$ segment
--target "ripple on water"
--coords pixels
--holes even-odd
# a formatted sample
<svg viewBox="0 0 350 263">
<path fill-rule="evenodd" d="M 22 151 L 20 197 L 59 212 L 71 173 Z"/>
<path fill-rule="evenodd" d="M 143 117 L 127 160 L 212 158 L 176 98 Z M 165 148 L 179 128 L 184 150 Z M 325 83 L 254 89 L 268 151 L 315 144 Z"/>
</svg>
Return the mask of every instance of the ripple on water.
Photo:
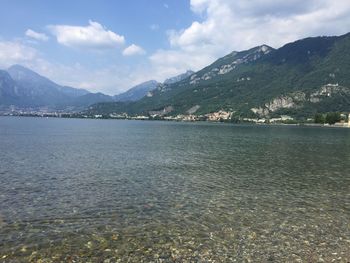
<svg viewBox="0 0 350 263">
<path fill-rule="evenodd" d="M 345 129 L 328 129 L 300 127 L 268 127 L 152 122 L 1 118 L 2 123 L 7 123 L 7 133 L 0 132 L 0 144 L 3 148 L 0 160 L 0 261 L 67 262 L 260 262 L 348 262 L 350 258 L 350 177 L 346 171 L 350 170 L 350 131 Z"/>
</svg>

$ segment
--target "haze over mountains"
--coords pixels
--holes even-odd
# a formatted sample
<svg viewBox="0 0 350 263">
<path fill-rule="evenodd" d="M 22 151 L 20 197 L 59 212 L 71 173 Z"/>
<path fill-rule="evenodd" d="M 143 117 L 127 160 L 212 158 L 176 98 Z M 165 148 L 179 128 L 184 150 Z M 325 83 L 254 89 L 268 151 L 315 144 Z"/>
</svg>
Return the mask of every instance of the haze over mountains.
<svg viewBox="0 0 350 263">
<path fill-rule="evenodd" d="M 350 112 L 350 33 L 336 37 L 316 37 L 308 38 L 289 43 L 278 49 L 274 49 L 266 45 L 262 45 L 245 51 L 231 53 L 179 82 L 161 85 L 148 96 L 138 101 L 130 103 L 103 103 L 95 105 L 89 112 L 102 114 L 119 113 L 125 112 L 131 115 L 147 115 L 156 112 L 164 116 L 173 116 L 177 114 L 203 114 L 223 110 L 233 112 L 234 116 L 257 117 L 271 117 L 286 114 L 298 117 L 307 117 L 312 116 L 317 112 L 341 111 Z"/>
<path fill-rule="evenodd" d="M 155 89 L 160 83 L 154 80 L 147 81 L 136 86 L 121 94 L 113 96 L 106 95 L 102 93 L 92 93 L 86 90 L 74 88 L 66 86 L 62 86 L 42 76 L 31 70 L 20 65 L 14 65 L 6 70 L 0 70 L 0 109 L 12 108 L 15 107 L 21 109 L 46 108 L 49 110 L 56 110 L 77 111 L 85 109 L 88 106 L 99 102 L 128 101 L 136 101 L 147 95 L 147 93 Z M 182 80 L 186 76 L 186 73 L 168 81 Z"/>
<path fill-rule="evenodd" d="M 89 105 L 99 102 L 113 101 L 109 96 L 99 93 L 91 93 L 86 90 L 59 85 L 27 68 L 19 65 L 15 65 L 6 70 L 0 70 L 0 107 L 3 109 L 10 106 L 24 109 L 29 108 L 36 108 L 45 107 L 53 109 L 63 109 L 67 108 L 76 109 L 82 109 Z"/>
<path fill-rule="evenodd" d="M 123 93 L 114 96 L 115 101 L 136 101 L 147 95 L 147 93 L 155 89 L 160 83 L 155 80 L 150 80 L 137 85 Z"/>
</svg>

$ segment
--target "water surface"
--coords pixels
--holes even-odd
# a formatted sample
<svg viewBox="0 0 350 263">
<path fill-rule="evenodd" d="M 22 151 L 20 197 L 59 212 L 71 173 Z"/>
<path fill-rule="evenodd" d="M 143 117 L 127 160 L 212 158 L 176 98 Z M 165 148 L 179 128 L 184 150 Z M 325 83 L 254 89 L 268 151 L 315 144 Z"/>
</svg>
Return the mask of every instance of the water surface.
<svg viewBox="0 0 350 263">
<path fill-rule="evenodd" d="M 187 123 L 138 121 L 20 118 L 0 117 L 0 261 L 7 262 L 128 262 L 302 262 L 350 262 L 350 129 L 282 126 L 253 126 L 201 123 Z"/>
</svg>

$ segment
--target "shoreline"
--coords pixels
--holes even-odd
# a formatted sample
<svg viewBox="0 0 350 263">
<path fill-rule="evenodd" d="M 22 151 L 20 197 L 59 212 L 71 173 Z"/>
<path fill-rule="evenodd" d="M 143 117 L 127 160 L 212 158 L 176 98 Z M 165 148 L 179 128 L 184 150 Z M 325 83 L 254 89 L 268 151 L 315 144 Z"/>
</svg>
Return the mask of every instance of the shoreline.
<svg viewBox="0 0 350 263">
<path fill-rule="evenodd" d="M 114 120 L 137 121 L 151 121 L 172 122 L 193 123 L 197 123 L 230 124 L 260 126 L 302 126 L 311 127 L 334 128 L 350 128 L 350 125 L 341 125 L 337 124 L 333 125 L 328 124 L 308 123 L 302 123 L 304 122 L 296 123 L 265 123 L 243 122 L 217 121 L 203 120 L 190 121 L 186 120 L 159 119 L 134 118 L 133 117 L 129 118 L 104 118 L 86 117 L 80 116 L 82 117 L 68 116 L 56 116 L 48 115 L 42 114 L 44 115 L 0 115 L 0 117 L 14 117 L 37 118 L 44 118 L 49 119 L 47 118 L 58 119 L 73 119 L 96 120 Z"/>
</svg>

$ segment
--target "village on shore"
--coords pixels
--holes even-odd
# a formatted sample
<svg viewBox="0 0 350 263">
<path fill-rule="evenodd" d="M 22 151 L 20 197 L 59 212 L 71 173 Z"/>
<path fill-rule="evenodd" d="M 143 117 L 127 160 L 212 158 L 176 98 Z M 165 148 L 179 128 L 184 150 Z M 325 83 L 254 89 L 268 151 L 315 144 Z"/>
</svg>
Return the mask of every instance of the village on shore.
<svg viewBox="0 0 350 263">
<path fill-rule="evenodd" d="M 73 118 L 98 119 L 142 120 L 162 120 L 167 121 L 190 122 L 206 121 L 211 122 L 249 123 L 254 124 L 280 124 L 293 125 L 302 124 L 315 125 L 330 126 L 328 122 L 321 123 L 317 122 L 315 118 L 309 118 L 302 122 L 288 115 L 280 115 L 279 117 L 267 118 L 249 118 L 245 117 L 239 118 L 233 118 L 234 112 L 219 110 L 219 111 L 201 115 L 187 114 L 180 114 L 173 116 L 162 115 L 157 112 L 148 116 L 144 115 L 129 115 L 126 113 L 112 113 L 107 115 L 65 112 L 55 112 L 39 110 L 22 111 L 0 112 L 0 116 L 14 116 L 37 117 Z M 339 113 L 340 119 L 330 124 L 334 127 L 350 127 L 350 114 Z"/>
</svg>

